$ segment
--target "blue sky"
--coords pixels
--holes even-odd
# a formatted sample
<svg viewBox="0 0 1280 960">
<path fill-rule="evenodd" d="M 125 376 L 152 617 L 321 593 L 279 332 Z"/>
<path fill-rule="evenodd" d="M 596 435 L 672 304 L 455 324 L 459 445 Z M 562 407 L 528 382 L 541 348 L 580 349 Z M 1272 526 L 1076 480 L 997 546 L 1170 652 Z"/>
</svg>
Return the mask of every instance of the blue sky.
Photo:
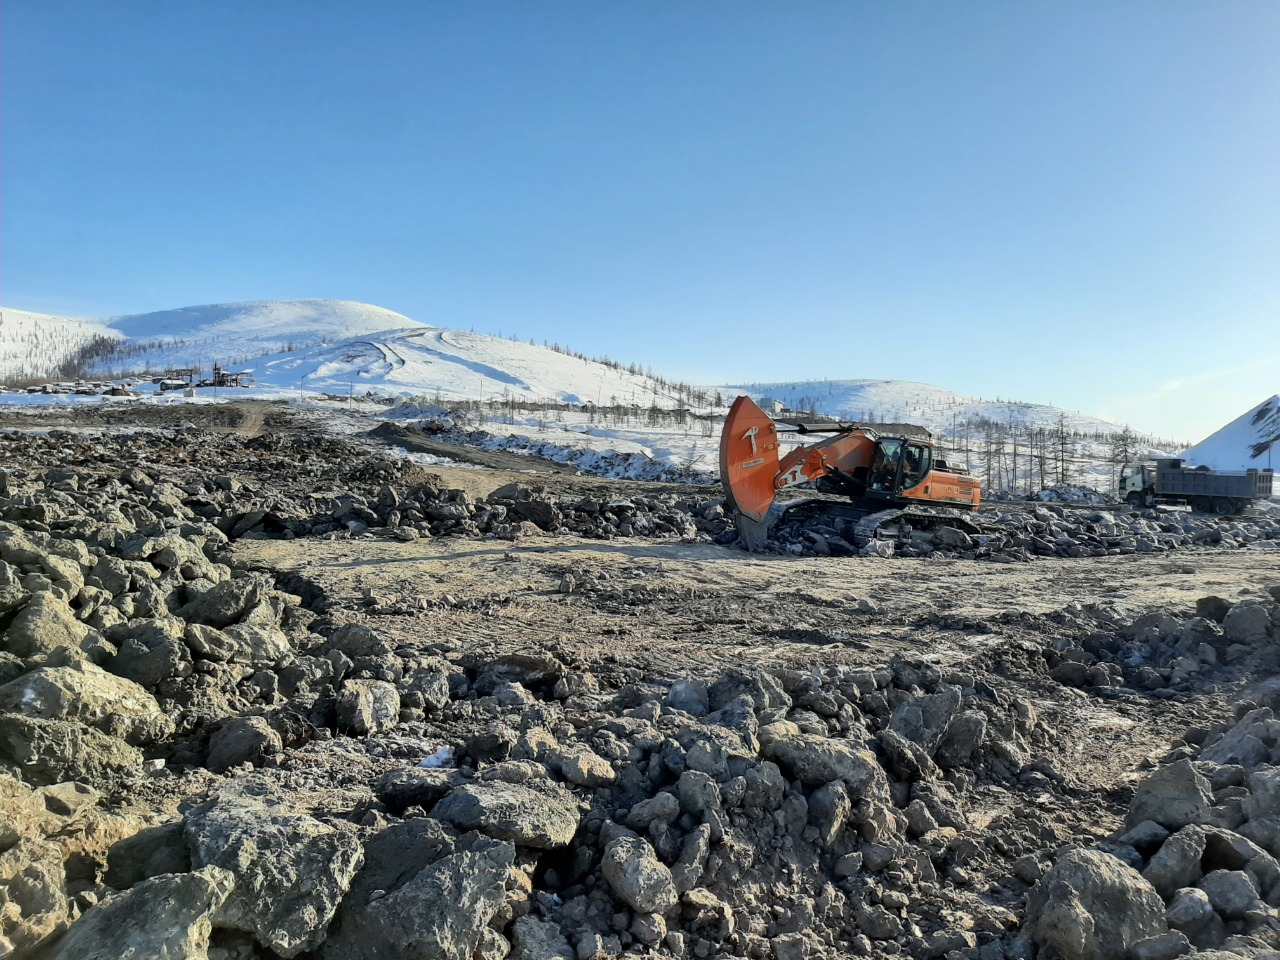
<svg viewBox="0 0 1280 960">
<path fill-rule="evenodd" d="M 1280 389 L 1280 6 L 1269 2 L 661 2 L 348 2 L 259 0 L 5 0 L 0 23 L 0 299 L 7 306 L 74 315 L 120 314 L 239 299 L 338 298 L 371 301 L 428 323 L 546 339 L 703 382 L 866 377 L 917 379 L 980 396 L 1052 403 L 1194 440 Z"/>
</svg>

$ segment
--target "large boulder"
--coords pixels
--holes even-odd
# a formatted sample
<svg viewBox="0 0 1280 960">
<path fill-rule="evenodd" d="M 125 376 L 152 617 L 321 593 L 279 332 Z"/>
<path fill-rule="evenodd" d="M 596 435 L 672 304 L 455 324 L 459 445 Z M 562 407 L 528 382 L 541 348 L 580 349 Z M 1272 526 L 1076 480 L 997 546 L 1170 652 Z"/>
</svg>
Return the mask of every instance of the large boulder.
<svg viewBox="0 0 1280 960">
<path fill-rule="evenodd" d="M 259 774 L 231 782 L 211 800 L 192 809 L 186 817 L 185 830 L 194 867 L 217 866 L 231 871 L 235 877 L 235 889 L 215 918 L 215 925 L 244 931 L 286 959 L 315 948 L 324 939 L 326 929 L 362 861 L 363 851 L 357 838 L 291 808 Z"/>
<path fill-rule="evenodd" d="M 1138 941 L 1167 932 L 1164 903 L 1153 887 L 1135 871 L 1113 856 L 1096 850 L 1076 849 L 1066 852 L 1027 895 L 1027 926 L 1036 942 L 1042 946 L 1054 948 L 1066 960 L 1124 960 L 1129 947 Z"/>
<path fill-rule="evenodd" d="M 650 844 L 641 838 L 623 835 L 615 837 L 605 847 L 601 865 L 604 876 L 616 895 L 636 912 L 641 914 L 664 913 L 678 903 L 679 897 L 671 872 L 658 858 Z"/>
<path fill-rule="evenodd" d="M 211 735 L 206 765 L 209 770 L 220 773 L 245 763 L 260 767 L 267 757 L 280 753 L 283 748 L 282 738 L 266 719 L 260 716 L 246 716 L 233 718 L 224 723 Z"/>
<path fill-rule="evenodd" d="M 7 759 L 20 768 L 23 778 L 34 784 L 49 784 L 72 780 L 88 783 L 108 793 L 113 793 L 140 777 L 142 772 L 142 754 L 122 740 L 76 722 L 34 719 L 11 714 L 0 716 L 0 758 Z"/>
<path fill-rule="evenodd" d="M 1192 886 L 1202 877 L 1201 860 L 1206 846 L 1205 831 L 1197 825 L 1188 825 L 1167 839 L 1152 857 L 1143 874 L 1162 897 L 1169 898 L 1179 889 Z"/>
<path fill-rule="evenodd" d="M 477 830 L 496 839 L 510 841 L 525 847 L 548 849 L 565 846 L 573 840 L 580 818 L 578 801 L 564 788 L 551 783 L 512 784 L 499 781 L 464 784 L 453 790 L 435 805 L 431 815 L 462 830 Z"/>
<path fill-rule="evenodd" d="M 84 659 L 91 645 L 89 627 L 77 620 L 68 603 L 49 592 L 37 593 L 14 618 L 5 635 L 4 648 L 21 659 L 59 654 L 67 660 Z"/>
<path fill-rule="evenodd" d="M 145 688 L 153 688 L 168 678 L 190 676 L 194 670 L 192 652 L 184 640 L 181 622 L 171 619 L 147 621 L 134 635 L 122 637 L 117 651 L 107 665 L 112 673 L 132 681 Z"/>
<path fill-rule="evenodd" d="M 1127 829 L 1131 829 L 1144 821 L 1153 821 L 1175 832 L 1188 824 L 1201 824 L 1209 821 L 1213 799 L 1210 784 L 1195 768 L 1189 760 L 1181 760 L 1160 768 L 1150 775 L 1135 791 L 1125 823 Z"/>
<path fill-rule="evenodd" d="M 1266 642 L 1271 622 L 1269 611 L 1265 605 L 1258 603 L 1240 603 L 1232 607 L 1223 620 L 1223 634 L 1229 642 L 1254 645 Z"/>
<path fill-rule="evenodd" d="M 194 873 L 161 875 L 142 882 L 123 893 L 107 898 L 90 909 L 57 945 L 48 960 L 207 960 L 213 915 L 229 896 L 234 886 L 234 877 L 230 872 L 216 867 L 207 867 Z"/>
<path fill-rule="evenodd" d="M 265 582 L 256 577 L 244 577 L 218 583 L 190 600 L 178 611 L 178 615 L 188 622 L 202 624 L 218 628 L 224 628 L 240 621 L 263 600 L 269 590 Z"/>
<path fill-rule="evenodd" d="M 114 675 L 86 661 L 80 661 L 65 667 L 42 668 L 27 674 L 0 687 L 0 710 L 38 719 L 75 720 L 136 746 L 165 738 L 173 732 L 173 723 L 160 708 L 154 697 L 136 683 Z"/>
<path fill-rule="evenodd" d="M 398 823 L 380 832 L 366 843 L 364 864 L 343 901 L 320 953 L 323 960 L 361 960 L 372 957 L 430 960 L 472 960 L 487 928 L 506 899 L 506 883 L 516 856 L 514 845 L 471 834 L 458 839 L 448 827 L 430 818 L 419 818 Z"/>
<path fill-rule="evenodd" d="M 375 680 L 347 680 L 343 684 L 337 700 L 337 721 L 339 729 L 356 736 L 366 736 L 384 733 L 394 728 L 398 723 L 401 704 L 398 690 L 390 682 Z"/>
<path fill-rule="evenodd" d="M 811 734 L 800 734 L 775 740 L 764 749 L 765 756 L 776 763 L 793 778 L 814 787 L 838 780 L 843 781 L 848 786 L 851 797 L 858 799 L 865 797 L 878 798 L 889 794 L 885 774 L 870 751 L 854 741 L 837 740 Z"/>
<path fill-rule="evenodd" d="M 558 924 L 552 921 L 538 919 L 531 916 L 523 916 L 516 920 L 512 928 L 512 947 L 511 960 L 575 960 L 576 954 Z"/>
<path fill-rule="evenodd" d="M 62 854 L 57 846 L 46 841 L 29 837 L 23 839 L 0 855 L 0 956 L 21 955 L 54 932 L 67 917 L 68 908 Z"/>
</svg>

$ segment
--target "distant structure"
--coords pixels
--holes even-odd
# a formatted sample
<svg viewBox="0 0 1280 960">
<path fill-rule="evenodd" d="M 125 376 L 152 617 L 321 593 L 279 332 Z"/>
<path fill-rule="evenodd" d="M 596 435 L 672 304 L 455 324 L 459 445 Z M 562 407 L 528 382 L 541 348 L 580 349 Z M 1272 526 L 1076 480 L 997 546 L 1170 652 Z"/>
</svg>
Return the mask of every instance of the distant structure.
<svg viewBox="0 0 1280 960">
<path fill-rule="evenodd" d="M 215 363 L 212 370 L 212 377 L 203 379 L 195 385 L 199 387 L 250 387 L 253 383 L 253 376 L 251 371 L 242 371 L 236 372 L 228 371 Z"/>
<path fill-rule="evenodd" d="M 763 411 L 771 416 L 777 416 L 790 411 L 784 402 L 776 398 L 768 397 L 764 397 L 759 401 L 759 406 Z"/>
</svg>

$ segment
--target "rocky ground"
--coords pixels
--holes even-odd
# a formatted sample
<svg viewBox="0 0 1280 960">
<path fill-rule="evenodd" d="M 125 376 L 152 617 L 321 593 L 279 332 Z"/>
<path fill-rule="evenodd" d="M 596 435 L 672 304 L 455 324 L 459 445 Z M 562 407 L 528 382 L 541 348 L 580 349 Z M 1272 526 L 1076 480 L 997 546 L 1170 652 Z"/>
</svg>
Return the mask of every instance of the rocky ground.
<svg viewBox="0 0 1280 960">
<path fill-rule="evenodd" d="M 780 958 L 878 956 L 1151 960 L 1196 954 L 1266 955 L 1280 946 L 1280 668 L 1280 522 L 1266 515 L 1218 519 L 1090 506 L 997 504 L 964 539 L 901 528 L 864 539 L 837 525 L 783 525 L 766 555 L 739 552 L 716 490 L 471 469 L 422 470 L 380 452 L 376 440 L 323 435 L 278 409 L 120 430 L 117 422 L 0 434 L 0 956 L 219 958 L 585 958 L 621 955 Z"/>
</svg>

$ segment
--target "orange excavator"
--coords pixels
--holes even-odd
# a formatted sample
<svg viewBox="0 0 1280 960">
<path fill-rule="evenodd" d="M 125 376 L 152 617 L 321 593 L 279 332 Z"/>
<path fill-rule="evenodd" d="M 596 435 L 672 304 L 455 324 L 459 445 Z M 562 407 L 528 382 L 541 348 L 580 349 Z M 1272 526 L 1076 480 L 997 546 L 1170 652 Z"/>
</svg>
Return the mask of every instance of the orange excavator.
<svg viewBox="0 0 1280 960">
<path fill-rule="evenodd" d="M 848 502 L 812 499 L 788 508 L 787 515 L 838 517 L 857 522 L 860 531 L 870 536 L 888 523 L 907 523 L 917 529 L 950 526 L 975 534 L 979 529 L 964 518 L 965 513 L 976 510 L 981 500 L 981 484 L 966 471 L 943 460 L 930 440 L 914 437 L 883 437 L 857 423 L 776 422 L 748 397 L 738 396 L 727 415 L 720 442 L 720 471 L 727 502 L 736 511 L 740 542 L 749 550 L 762 550 L 766 542 L 775 498 L 780 491 L 806 485 L 847 497 Z M 803 435 L 830 434 L 827 438 L 780 455 L 779 430 Z"/>
</svg>

